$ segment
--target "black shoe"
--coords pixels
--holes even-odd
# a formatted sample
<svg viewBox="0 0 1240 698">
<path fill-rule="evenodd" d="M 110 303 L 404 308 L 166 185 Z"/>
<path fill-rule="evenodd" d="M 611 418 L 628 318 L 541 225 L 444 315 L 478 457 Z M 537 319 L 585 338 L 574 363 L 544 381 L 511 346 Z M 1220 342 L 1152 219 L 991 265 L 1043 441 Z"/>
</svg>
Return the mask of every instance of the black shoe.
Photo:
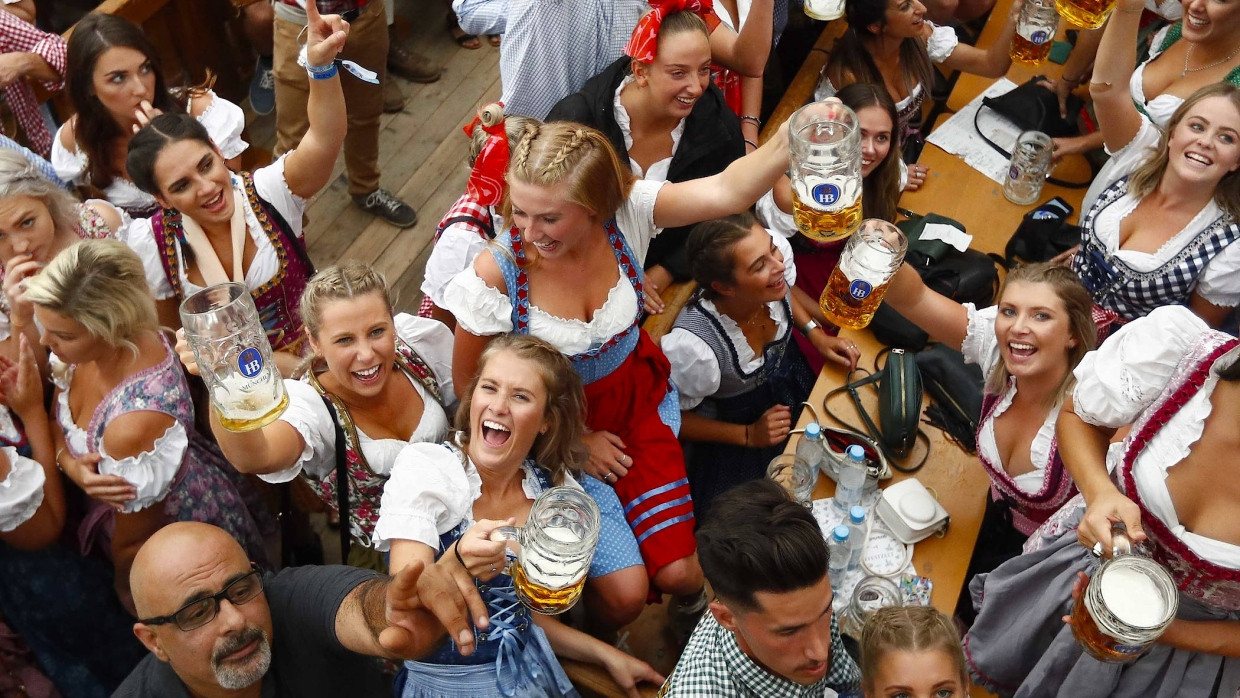
<svg viewBox="0 0 1240 698">
<path fill-rule="evenodd" d="M 395 226 L 402 228 L 412 227 L 417 221 L 417 215 L 414 209 L 387 190 L 380 188 L 367 195 L 352 197 L 353 202 L 360 208 L 365 211 L 381 218 Z"/>
</svg>

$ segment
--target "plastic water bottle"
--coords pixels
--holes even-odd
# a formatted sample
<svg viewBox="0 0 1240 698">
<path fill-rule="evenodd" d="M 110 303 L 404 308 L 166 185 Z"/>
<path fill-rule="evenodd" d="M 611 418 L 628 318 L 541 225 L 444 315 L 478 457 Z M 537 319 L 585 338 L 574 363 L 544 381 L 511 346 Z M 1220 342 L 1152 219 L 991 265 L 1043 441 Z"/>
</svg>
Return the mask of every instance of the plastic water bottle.
<svg viewBox="0 0 1240 698">
<path fill-rule="evenodd" d="M 865 484 L 867 474 L 864 449 L 860 446 L 855 444 L 849 446 L 846 451 L 846 458 L 840 464 L 834 501 L 837 508 L 844 513 L 850 512 L 851 508 L 860 504 L 862 492 Z"/>
<path fill-rule="evenodd" d="M 849 527 L 844 525 L 838 525 L 833 530 L 829 545 L 829 576 L 832 588 L 838 591 L 847 573 L 850 556 L 849 535 Z"/>
<path fill-rule="evenodd" d="M 796 456 L 809 464 L 815 477 L 820 470 L 826 472 L 828 466 L 822 438 L 820 425 L 815 422 L 811 421 L 806 426 L 796 448 Z M 828 478 L 832 475 L 828 473 Z"/>
<path fill-rule="evenodd" d="M 849 514 L 849 532 L 850 556 L 847 569 L 851 572 L 858 567 L 864 548 L 866 540 L 866 509 L 860 505 L 851 507 Z"/>
</svg>

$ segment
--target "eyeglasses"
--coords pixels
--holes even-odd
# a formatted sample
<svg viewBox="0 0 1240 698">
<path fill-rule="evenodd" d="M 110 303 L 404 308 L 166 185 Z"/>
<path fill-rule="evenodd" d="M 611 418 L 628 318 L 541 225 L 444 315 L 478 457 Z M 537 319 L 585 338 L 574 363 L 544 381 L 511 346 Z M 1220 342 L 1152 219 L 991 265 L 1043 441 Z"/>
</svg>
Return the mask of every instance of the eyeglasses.
<svg viewBox="0 0 1240 698">
<path fill-rule="evenodd" d="M 173 623 L 182 631 L 190 631 L 210 623 L 218 614 L 221 600 L 226 599 L 235 606 L 244 604 L 258 596 L 263 590 L 262 574 L 255 569 L 249 573 L 233 581 L 216 594 L 192 601 L 182 607 L 170 615 L 141 619 L 138 622 L 148 625 L 159 625 Z"/>
</svg>

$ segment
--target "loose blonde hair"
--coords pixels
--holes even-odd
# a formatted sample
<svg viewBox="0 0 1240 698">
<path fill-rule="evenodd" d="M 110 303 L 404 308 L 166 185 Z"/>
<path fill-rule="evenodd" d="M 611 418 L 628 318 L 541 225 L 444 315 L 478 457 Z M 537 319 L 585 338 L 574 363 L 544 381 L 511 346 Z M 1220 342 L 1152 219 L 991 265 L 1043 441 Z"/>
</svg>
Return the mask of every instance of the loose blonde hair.
<svg viewBox="0 0 1240 698">
<path fill-rule="evenodd" d="M 116 347 L 123 347 L 136 354 L 138 349 L 133 339 L 143 331 L 158 331 L 158 318 L 154 299 L 149 291 L 141 259 L 125 244 L 115 240 L 90 240 L 76 243 L 62 251 L 39 273 L 27 281 L 26 297 L 35 304 L 79 322 L 94 336 Z"/>
<path fill-rule="evenodd" d="M 968 687 L 970 682 L 960 637 L 951 619 L 933 607 L 919 606 L 895 606 L 881 608 L 873 612 L 865 624 L 860 639 L 862 686 L 868 695 L 873 692 L 879 664 L 883 655 L 890 651 L 943 651 L 951 658 L 964 687 Z"/>
<path fill-rule="evenodd" d="M 537 125 L 542 123 L 530 117 L 514 115 L 505 115 L 502 103 L 497 102 L 486 105 L 478 113 L 479 121 L 474 127 L 470 135 L 471 139 L 468 160 L 471 168 L 475 162 L 490 135 L 482 127 L 490 127 L 503 122 L 505 126 L 505 133 L 511 149 L 519 139 L 526 125 Z"/>
<path fill-rule="evenodd" d="M 567 185 L 567 201 L 585 208 L 603 220 L 609 220 L 626 200 L 635 178 L 629 169 L 623 165 L 606 136 L 592 128 L 574 122 L 557 122 L 545 124 L 532 123 L 525 125 L 512 151 L 507 178 L 510 185 L 514 181 L 551 188 L 562 183 Z M 499 213 L 507 220 L 512 220 L 510 195 L 507 191 Z"/>
<path fill-rule="evenodd" d="M 355 259 L 348 259 L 320 270 L 308 281 L 299 302 L 299 314 L 309 336 L 315 337 L 321 328 L 323 307 L 330 301 L 346 300 L 377 293 L 381 295 L 390 310 L 395 304 L 384 277 L 370 265 Z"/>
<path fill-rule="evenodd" d="M 1093 297 L 1081 282 L 1077 274 L 1067 267 L 1044 262 L 1019 266 L 1009 271 L 997 297 L 1000 303 L 1012 281 L 1048 285 L 1063 304 L 1068 317 L 1070 334 L 1077 344 L 1068 350 L 1068 368 L 1051 397 L 1051 405 L 1064 395 L 1074 382 L 1073 370 L 1088 351 L 1097 347 L 1097 327 L 1092 318 Z M 1001 361 L 988 376 L 986 390 L 990 394 L 1003 394 L 1012 375 Z"/>
<path fill-rule="evenodd" d="M 1185 99 L 1172 115 L 1165 130 L 1159 129 L 1160 135 L 1158 145 L 1151 156 L 1133 172 L 1129 179 L 1129 193 L 1139 199 L 1154 191 L 1165 173 L 1169 162 L 1169 135 L 1198 103 L 1211 97 L 1226 97 L 1240 113 L 1240 87 L 1224 82 L 1219 82 L 1200 88 Z M 1215 187 L 1214 200 L 1220 207 L 1235 219 L 1240 219 L 1240 169 L 1226 174 Z"/>
<path fill-rule="evenodd" d="M 582 440 L 585 431 L 586 403 L 582 381 L 568 359 L 556 348 L 544 340 L 530 335 L 507 334 L 498 336 L 490 342 L 479 357 L 477 372 L 464 393 L 456 414 L 455 421 L 460 445 L 468 454 L 471 432 L 470 415 L 473 395 L 481 375 L 490 359 L 502 352 L 512 353 L 515 357 L 534 365 L 546 391 L 546 404 L 544 417 L 548 423 L 548 431 L 536 437 L 532 449 L 532 456 L 538 464 L 550 471 L 553 483 L 560 484 L 567 473 L 579 471 L 589 455 Z"/>
</svg>

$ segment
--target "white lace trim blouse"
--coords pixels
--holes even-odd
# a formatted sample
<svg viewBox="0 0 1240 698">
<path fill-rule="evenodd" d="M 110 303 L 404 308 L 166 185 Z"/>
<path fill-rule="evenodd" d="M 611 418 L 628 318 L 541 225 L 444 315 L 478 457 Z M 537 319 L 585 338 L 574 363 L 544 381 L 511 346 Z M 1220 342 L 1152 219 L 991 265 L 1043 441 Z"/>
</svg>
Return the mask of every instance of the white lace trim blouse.
<svg viewBox="0 0 1240 698">
<path fill-rule="evenodd" d="M 629 327 L 638 310 L 636 293 L 623 271 L 602 306 L 596 310 L 590 322 L 553 316 L 530 303 L 530 333 L 550 342 L 566 355 L 580 353 L 600 344 Z M 489 286 L 479 277 L 471 265 L 453 278 L 444 289 L 443 307 L 455 316 L 459 325 L 471 334 L 486 336 L 511 332 L 513 328 L 511 316 L 512 307 L 507 294 Z M 628 199 L 616 214 L 617 226 L 637 256 L 636 265 L 642 266 L 650 241 L 662 230 L 654 224 L 654 208 L 659 189 L 666 183 L 639 179 L 634 185 Z M 505 254 L 506 250 L 492 253 Z"/>
<path fill-rule="evenodd" d="M 671 376 L 679 391 L 681 410 L 692 410 L 718 390 L 721 382 L 721 371 L 716 355 L 704 340 L 683 328 L 674 328 L 661 339 L 661 348 L 671 364 Z M 702 299 L 701 306 L 720 323 L 728 340 L 734 348 L 742 370 L 749 374 L 761 367 L 765 356 L 754 352 L 739 325 L 730 317 L 719 312 L 710 299 Z M 768 230 L 773 241 L 785 258 L 785 280 L 789 289 L 796 284 L 796 271 L 789 242 L 780 235 Z M 776 322 L 776 338 L 783 338 L 791 328 L 791 320 L 779 300 L 767 304 L 768 315 Z"/>
<path fill-rule="evenodd" d="M 660 182 L 667 181 L 671 163 L 678 149 L 685 128 L 686 118 L 682 118 L 671 132 L 672 143 L 671 156 L 651 164 L 647 170 L 643 171 L 641 165 L 630 156 L 627 162 L 633 174 L 639 178 Z M 625 88 L 636 80 L 630 75 L 625 77 L 615 91 L 613 103 L 614 118 L 623 135 L 626 151 L 631 151 L 634 143 L 631 133 L 631 119 L 621 100 L 621 94 Z"/>
<path fill-rule="evenodd" d="M 997 305 L 978 310 L 973 304 L 963 304 L 968 312 L 968 326 L 961 350 L 966 362 L 978 365 L 987 379 L 1001 362 L 999 343 L 994 330 L 998 309 Z M 1030 444 L 1030 460 L 1035 470 L 1011 478 L 1015 484 L 1026 493 L 1035 494 L 1043 490 L 1045 470 L 1051 459 L 1051 448 L 1055 435 L 1055 428 L 1061 400 L 1048 411 L 1042 424 Z M 999 452 L 994 426 L 995 420 L 1011 407 L 1017 391 L 1016 379 L 1012 377 L 989 418 L 981 422 L 977 444 L 979 453 L 997 468 L 1006 470 Z"/>
<path fill-rule="evenodd" d="M 284 174 L 287 152 L 274 162 L 253 172 L 253 177 L 256 193 L 275 208 L 288 224 L 292 235 L 303 236 L 302 217 L 307 201 L 289 190 Z M 174 290 L 166 275 L 162 260 L 162 249 L 155 239 L 151 219 L 134 219 L 125 242 L 138 254 L 143 263 L 149 287 L 157 300 L 173 298 Z M 279 270 L 279 258 L 275 249 L 250 206 L 246 206 L 244 212 L 247 229 L 257 249 L 245 274 L 245 282 L 250 291 L 258 288 L 269 281 Z M 179 245 L 176 250 L 179 261 L 178 267 L 182 286 L 187 297 L 203 288 L 189 281 L 182 252 Z M 235 173 L 232 177 L 234 188 L 243 187 L 241 178 Z"/>
<path fill-rule="evenodd" d="M 1075 413 L 1088 423 L 1116 428 L 1132 424 L 1162 393 L 1184 355 L 1209 327 L 1185 306 L 1173 305 L 1162 307 L 1126 325 L 1094 351 L 1087 354 L 1075 371 L 1077 382 L 1073 394 Z M 1216 564 L 1240 569 L 1240 546 L 1194 534 L 1180 523 L 1165 482 L 1168 471 L 1187 457 L 1192 447 L 1200 438 L 1212 409 L 1210 398 L 1219 378 L 1212 370 L 1202 388 L 1180 408 L 1154 436 L 1135 461 L 1133 473 L 1138 490 L 1153 514 L 1166 523 L 1173 533 L 1198 555 Z M 1122 460 L 1125 443 L 1111 444 L 1107 454 L 1108 467 L 1113 470 Z M 1237 358 L 1238 351 L 1233 351 L 1217 360 L 1216 366 L 1227 366 Z"/>
<path fill-rule="evenodd" d="M 425 267 L 424 276 L 420 289 L 437 307 L 444 308 L 444 290 L 453 277 L 471 266 L 474 260 L 487 246 L 489 241 L 478 234 L 474 227 L 458 222 L 447 226 L 433 246 Z M 497 237 L 507 232 L 503 218 L 492 207 L 488 207 L 492 216 L 492 221 Z"/>
<path fill-rule="evenodd" d="M 151 449 L 130 457 L 115 459 L 107 454 L 102 443 L 97 444 L 100 458 L 97 469 L 100 475 L 119 475 L 137 489 L 136 498 L 125 505 L 123 513 L 133 513 L 154 505 L 166 497 L 185 459 L 189 444 L 188 432 L 179 421 L 175 420 L 155 441 Z M 88 434 L 73 421 L 70 405 L 70 388 L 74 367 L 63 362 L 53 353 L 49 358 L 54 383 L 59 390 L 56 416 L 72 453 L 83 454 L 90 451 Z"/>
<path fill-rule="evenodd" d="M 334 422 L 321 396 L 309 383 L 301 380 L 285 379 L 285 385 L 289 398 L 288 407 L 278 419 L 294 427 L 304 440 L 304 447 L 296 463 L 287 469 L 258 476 L 263 480 L 272 483 L 288 482 L 304 471 L 311 479 L 322 480 L 335 468 L 336 443 Z M 422 442 L 441 443 L 450 431 L 450 416 L 418 380 L 401 372 L 416 390 L 423 403 L 422 417 L 408 441 L 397 439 L 373 439 L 358 428 L 358 438 L 362 453 L 372 470 L 379 475 L 389 475 L 401 450 L 408 444 Z M 451 366 L 453 335 L 442 322 L 401 313 L 395 316 L 396 333 L 426 361 L 446 399 L 454 400 Z"/>
<path fill-rule="evenodd" d="M 196 118 L 205 128 L 225 159 L 230 159 L 239 155 L 249 147 L 241 137 L 245 122 L 244 112 L 240 107 L 208 90 L 208 94 L 211 100 L 206 109 Z M 59 130 L 52 143 L 51 163 L 58 176 L 64 181 L 79 184 L 87 184 L 86 178 L 89 162 L 88 156 L 81 150 L 70 151 L 61 143 Z M 102 191 L 108 200 L 118 206 L 131 209 L 146 209 L 157 205 L 154 197 L 139 188 L 131 181 L 117 177 Z"/>
<path fill-rule="evenodd" d="M 10 470 L 8 475 L 4 480 L 0 480 L 0 533 L 10 532 L 33 517 L 42 503 L 44 496 L 43 489 L 46 477 L 43 468 L 38 462 L 17 453 L 16 449 L 10 446 L 0 447 L 9 464 Z"/>
</svg>

